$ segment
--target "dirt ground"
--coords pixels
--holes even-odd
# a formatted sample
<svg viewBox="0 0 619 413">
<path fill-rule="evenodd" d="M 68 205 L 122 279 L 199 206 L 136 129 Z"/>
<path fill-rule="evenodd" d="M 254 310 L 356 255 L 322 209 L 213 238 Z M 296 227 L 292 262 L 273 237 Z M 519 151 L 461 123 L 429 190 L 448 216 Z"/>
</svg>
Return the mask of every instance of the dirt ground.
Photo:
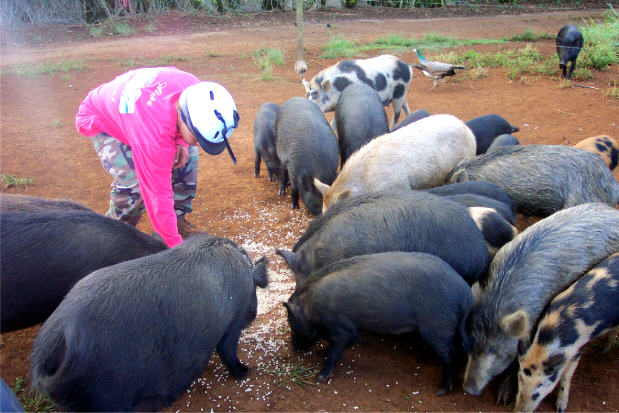
<svg viewBox="0 0 619 413">
<path fill-rule="evenodd" d="M 201 152 L 198 191 L 190 221 L 213 234 L 228 237 L 243 246 L 254 259 L 266 253 L 270 261 L 270 286 L 259 294 L 259 316 L 243 334 L 239 348 L 240 359 L 252 368 L 247 380 L 233 381 L 215 354 L 202 374 L 167 411 L 507 411 L 506 407 L 494 405 L 497 383 L 490 384 L 478 398 L 465 394 L 459 383 L 453 392 L 443 397 L 434 396 L 440 379 L 439 361 L 415 333 L 398 336 L 362 335 L 361 342 L 345 352 L 330 382 L 317 384 L 310 377 L 304 385 L 298 374 L 301 369 L 318 370 L 324 360 L 319 350 L 299 354 L 290 349 L 290 336 L 283 304 L 295 287 L 292 274 L 274 252 L 276 248 L 290 249 L 312 219 L 305 210 L 290 210 L 290 196 L 278 197 L 277 183 L 268 181 L 264 164 L 260 178 L 253 178 L 253 120 L 261 104 L 268 102 L 282 103 L 289 98 L 305 94 L 294 70 L 296 29 L 292 13 L 263 13 L 255 15 L 201 18 L 173 15 L 132 21 L 136 27 L 150 23 L 156 30 L 140 31 L 130 37 L 108 36 L 93 40 L 81 26 L 2 27 L 0 173 L 35 179 L 32 185 L 1 189 L 7 192 L 76 200 L 102 213 L 107 209 L 110 179 L 101 166 L 89 140 L 76 134 L 73 115 L 86 92 L 128 69 L 126 62 L 166 61 L 205 80 L 214 80 L 226 86 L 235 98 L 241 117 L 240 126 L 230 141 L 239 162 L 235 167 L 226 154 L 214 157 Z M 532 76 L 510 82 L 503 69 L 490 69 L 490 76 L 477 80 L 455 77 L 429 92 L 432 82 L 416 70 L 407 98 L 411 110 L 424 109 L 434 113 L 451 113 L 464 120 L 489 113 L 499 113 L 521 129 L 515 136 L 524 144 L 573 144 L 586 137 L 604 133 L 618 138 L 618 102 L 601 94 L 618 76 L 619 68 L 611 67 L 607 72 L 594 72 L 594 79 L 582 83 L 593 88 L 560 88 L 558 79 Z M 347 10 L 306 14 L 304 45 L 309 77 L 336 61 L 320 59 L 321 49 L 334 35 L 367 42 L 392 33 L 418 38 L 429 32 L 464 38 L 494 38 L 522 33 L 526 29 L 555 33 L 565 23 L 582 24 L 580 19 L 599 16 L 604 10 L 594 8 L 551 11 L 525 6 L 519 9 L 498 9 L 478 15 L 474 12 L 448 13 L 435 9 L 399 13 L 387 8 L 363 13 Z M 586 352 L 574 376 L 568 411 L 619 411 L 619 354 L 617 346 L 608 354 L 598 354 L 593 345 Z M 0 374 L 10 386 L 19 377 L 28 378 L 29 352 L 38 327 L 0 335 Z M 88 70 L 28 77 L 15 75 L 13 67 L 73 60 L 87 60 Z M 285 54 L 285 65 L 275 68 L 273 81 L 263 81 L 251 54 L 262 47 L 280 48 Z M 554 39 L 535 44 L 545 56 L 555 53 Z M 541 403 L 540 410 L 554 410 L 554 394 Z M 138 227 L 147 233 L 152 231 L 146 215 Z M 417 60 L 410 51 L 398 55 L 411 64 Z M 535 221 L 519 217 L 519 230 Z M 479 51 L 496 50 L 500 46 L 470 47 Z"/>
</svg>

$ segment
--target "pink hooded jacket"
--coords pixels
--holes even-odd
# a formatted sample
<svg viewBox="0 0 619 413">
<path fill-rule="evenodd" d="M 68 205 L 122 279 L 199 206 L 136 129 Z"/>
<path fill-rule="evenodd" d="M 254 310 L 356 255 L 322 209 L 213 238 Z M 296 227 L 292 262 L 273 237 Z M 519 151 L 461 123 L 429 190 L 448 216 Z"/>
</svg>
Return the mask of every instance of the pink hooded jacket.
<svg viewBox="0 0 619 413">
<path fill-rule="evenodd" d="M 80 105 L 76 118 L 76 127 L 79 133 L 90 138 L 102 132 L 110 135 L 131 147 L 136 173 L 145 205 L 155 231 L 159 233 L 169 247 L 182 243 L 182 239 L 178 233 L 171 179 L 177 144 L 187 146 L 177 129 L 177 112 L 175 105 L 182 91 L 189 86 L 199 82 L 196 76 L 173 67 L 156 67 L 131 70 L 90 91 Z"/>
</svg>

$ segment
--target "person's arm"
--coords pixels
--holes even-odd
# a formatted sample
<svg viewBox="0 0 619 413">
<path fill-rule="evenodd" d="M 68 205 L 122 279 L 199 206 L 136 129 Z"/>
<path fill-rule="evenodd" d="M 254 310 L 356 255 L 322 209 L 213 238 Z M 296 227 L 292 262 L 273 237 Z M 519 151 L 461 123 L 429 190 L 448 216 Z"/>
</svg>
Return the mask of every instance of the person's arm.
<svg viewBox="0 0 619 413">
<path fill-rule="evenodd" d="M 138 145 L 132 146 L 134 164 L 142 196 L 154 230 L 158 233 L 170 248 L 183 242 L 177 228 L 177 218 L 174 209 L 173 189 L 171 181 L 172 169 L 176 152 L 176 146 L 172 141 L 170 146 L 163 147 L 156 145 Z"/>
</svg>

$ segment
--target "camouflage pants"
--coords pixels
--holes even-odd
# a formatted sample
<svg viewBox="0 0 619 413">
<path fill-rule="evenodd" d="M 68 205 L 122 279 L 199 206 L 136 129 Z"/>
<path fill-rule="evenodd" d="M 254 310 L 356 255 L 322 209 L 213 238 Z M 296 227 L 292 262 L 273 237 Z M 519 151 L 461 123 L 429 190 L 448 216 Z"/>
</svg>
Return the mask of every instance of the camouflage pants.
<svg viewBox="0 0 619 413">
<path fill-rule="evenodd" d="M 110 206 L 105 215 L 125 222 L 136 227 L 145 209 L 135 169 L 131 148 L 106 133 L 101 133 L 92 139 L 96 151 L 104 168 L 115 179 L 111 185 L 110 198 Z M 195 145 L 188 148 L 189 157 L 184 167 L 172 171 L 172 186 L 174 194 L 174 205 L 175 211 L 178 216 L 192 212 L 192 201 L 195 197 L 198 171 L 198 149 Z"/>
</svg>

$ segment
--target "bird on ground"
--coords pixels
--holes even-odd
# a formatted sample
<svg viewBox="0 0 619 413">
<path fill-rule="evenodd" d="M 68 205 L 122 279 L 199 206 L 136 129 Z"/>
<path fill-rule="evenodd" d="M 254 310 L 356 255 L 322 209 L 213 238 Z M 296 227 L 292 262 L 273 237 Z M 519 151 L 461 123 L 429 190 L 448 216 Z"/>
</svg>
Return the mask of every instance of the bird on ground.
<svg viewBox="0 0 619 413">
<path fill-rule="evenodd" d="M 465 70 L 464 66 L 450 64 L 441 62 L 429 61 L 414 47 L 414 51 L 417 55 L 420 63 L 412 65 L 417 69 L 421 70 L 424 75 L 434 80 L 434 85 L 430 90 L 434 89 L 438 84 L 438 80 L 448 76 L 454 76 L 456 73 L 456 69 Z"/>
</svg>

